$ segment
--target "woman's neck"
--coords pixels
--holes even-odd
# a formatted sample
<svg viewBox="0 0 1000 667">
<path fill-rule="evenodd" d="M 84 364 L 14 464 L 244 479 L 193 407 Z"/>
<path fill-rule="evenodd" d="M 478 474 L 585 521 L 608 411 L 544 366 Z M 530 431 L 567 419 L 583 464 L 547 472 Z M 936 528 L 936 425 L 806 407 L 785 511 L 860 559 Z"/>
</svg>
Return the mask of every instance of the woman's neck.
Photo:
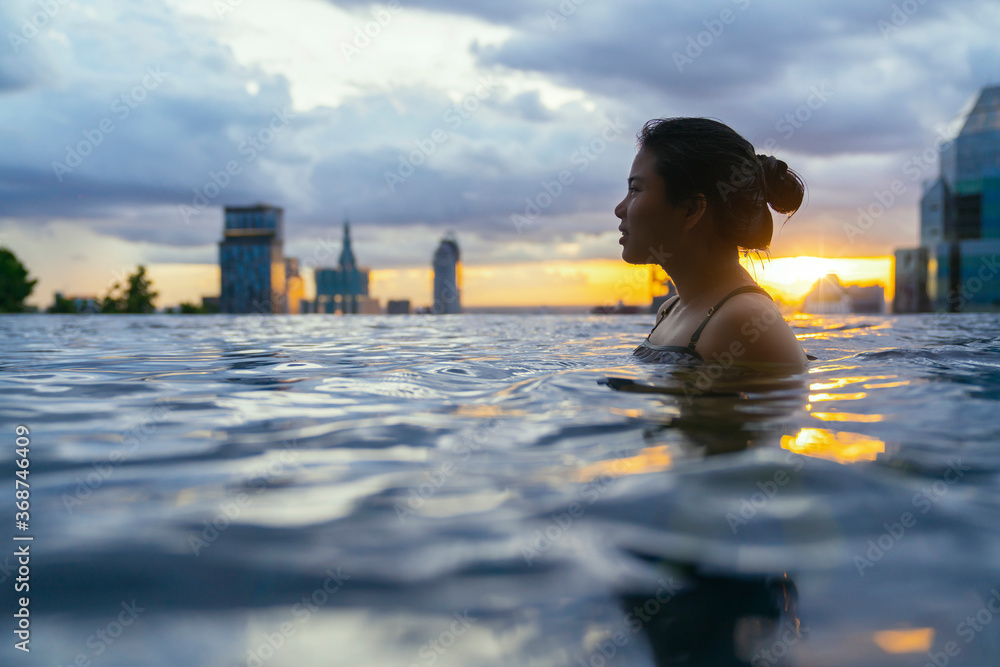
<svg viewBox="0 0 1000 667">
<path fill-rule="evenodd" d="M 717 253 L 712 256 L 706 254 L 700 257 L 695 256 L 682 264 L 664 268 L 676 287 L 682 304 L 696 304 L 705 300 L 717 300 L 718 294 L 742 285 L 756 284 L 739 262 L 737 250 L 733 248 L 729 251 Z"/>
</svg>

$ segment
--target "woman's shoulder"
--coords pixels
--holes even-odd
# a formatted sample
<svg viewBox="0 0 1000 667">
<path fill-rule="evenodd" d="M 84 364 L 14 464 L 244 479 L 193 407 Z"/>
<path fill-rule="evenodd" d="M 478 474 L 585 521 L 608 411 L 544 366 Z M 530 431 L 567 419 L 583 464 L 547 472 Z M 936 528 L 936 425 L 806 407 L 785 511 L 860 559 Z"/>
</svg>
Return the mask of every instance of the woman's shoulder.
<svg viewBox="0 0 1000 667">
<path fill-rule="evenodd" d="M 728 353 L 747 362 L 805 363 L 806 357 L 802 348 L 778 307 L 770 297 L 760 291 L 745 291 L 733 296 L 711 316 L 699 341 L 698 348 L 704 358 L 710 359 L 712 354 Z"/>
</svg>

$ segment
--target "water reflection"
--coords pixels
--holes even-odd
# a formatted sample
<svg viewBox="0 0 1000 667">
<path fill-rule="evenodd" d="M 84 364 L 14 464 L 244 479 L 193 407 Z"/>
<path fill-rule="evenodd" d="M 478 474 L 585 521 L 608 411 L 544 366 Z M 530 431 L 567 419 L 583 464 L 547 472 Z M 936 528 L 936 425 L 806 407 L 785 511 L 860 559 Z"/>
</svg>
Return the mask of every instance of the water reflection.
<svg viewBox="0 0 1000 667">
<path fill-rule="evenodd" d="M 798 596 L 795 583 L 785 574 L 762 576 L 713 575 L 688 565 L 682 568 L 684 584 L 679 586 L 674 578 L 667 579 L 667 591 L 658 590 L 651 595 L 623 595 L 620 600 L 627 624 L 640 627 L 650 645 L 655 663 L 659 667 L 678 665 L 711 665 L 721 667 L 744 667 L 775 663 L 791 653 L 808 632 L 799 619 L 797 606 Z"/>
<path fill-rule="evenodd" d="M 732 453 L 759 446 L 780 446 L 783 437 L 793 434 L 798 430 L 792 420 L 795 415 L 808 407 L 809 398 L 806 374 L 775 369 L 767 370 L 738 368 L 720 369 L 710 377 L 703 367 L 665 367 L 655 371 L 650 377 L 638 379 L 611 377 L 602 382 L 615 390 L 661 396 L 662 411 L 643 414 L 657 423 L 644 429 L 644 437 L 651 446 L 658 440 L 666 439 L 684 450 L 685 458 Z"/>
<path fill-rule="evenodd" d="M 885 442 L 878 439 L 869 437 L 863 434 L 814 428 L 801 428 L 795 436 L 787 435 L 781 437 L 782 448 L 804 455 L 822 457 L 842 463 L 850 463 L 860 461 L 875 461 L 878 454 L 885 452 Z"/>
</svg>

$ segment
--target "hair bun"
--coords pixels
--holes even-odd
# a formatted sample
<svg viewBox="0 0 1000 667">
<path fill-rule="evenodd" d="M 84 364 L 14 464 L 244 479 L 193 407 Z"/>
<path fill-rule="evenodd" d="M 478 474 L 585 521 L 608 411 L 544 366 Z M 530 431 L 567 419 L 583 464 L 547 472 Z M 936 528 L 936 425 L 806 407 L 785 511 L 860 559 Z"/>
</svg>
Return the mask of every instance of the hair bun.
<svg viewBox="0 0 1000 667">
<path fill-rule="evenodd" d="M 774 157 L 757 154 L 757 159 L 762 169 L 764 192 L 767 203 L 776 211 L 783 214 L 792 214 L 798 209 L 802 202 L 804 194 L 804 185 L 796 173 L 790 170 L 785 162 Z"/>
</svg>

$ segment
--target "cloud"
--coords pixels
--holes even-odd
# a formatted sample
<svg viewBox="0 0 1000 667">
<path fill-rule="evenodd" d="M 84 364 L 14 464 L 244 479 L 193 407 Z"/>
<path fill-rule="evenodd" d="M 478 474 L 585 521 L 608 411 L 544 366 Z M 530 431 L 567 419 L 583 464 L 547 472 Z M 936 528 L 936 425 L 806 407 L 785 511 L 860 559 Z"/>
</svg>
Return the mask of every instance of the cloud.
<svg viewBox="0 0 1000 667">
<path fill-rule="evenodd" d="M 483 251 L 517 259 L 527 238 L 545 253 L 582 235 L 598 235 L 616 225 L 611 212 L 622 195 L 638 128 L 651 117 L 706 116 L 722 119 L 758 146 L 767 146 L 805 175 L 812 205 L 782 232 L 804 247 L 814 238 L 836 238 L 843 220 L 871 199 L 872 188 L 891 182 L 909 156 L 932 144 L 935 128 L 952 117 L 976 89 L 991 82 L 1000 49 L 995 39 L 1000 10 L 986 1 L 926 3 L 885 35 L 878 21 L 893 21 L 893 3 L 854 0 L 833 5 L 721 0 L 699 5 L 635 0 L 619 3 L 405 1 L 399 19 L 380 38 L 384 47 L 415 38 L 405 15 L 467 16 L 511 29 L 509 39 L 454 42 L 454 58 L 470 59 L 479 81 L 454 68 L 446 85 L 433 77 L 395 79 L 377 44 L 329 84 L 349 90 L 335 105 L 296 106 L 296 88 L 323 80 L 266 56 L 247 57 L 247 36 L 235 50 L 229 33 L 245 29 L 236 16 L 213 19 L 182 12 L 173 1 L 128 4 L 94 0 L 69 4 L 18 51 L 0 49 L 0 216 L 26 226 L 57 217 L 119 239 L 203 250 L 219 240 L 222 206 L 266 201 L 285 207 L 289 244 L 323 236 L 346 215 L 390 245 L 394 234 L 433 235 L 452 227 Z M 914 185 L 903 207 L 855 248 L 886 253 L 894 235 L 906 244 L 916 226 Z M 12 31 L 35 3 L 19 2 L 0 8 L 0 25 Z M 359 83 L 363 67 L 383 67 L 385 80 Z M 330 3 L 362 14 L 372 8 L 361 0 Z M 443 36 L 429 33 L 420 38 L 439 47 Z M 336 34 L 352 34 L 353 17 Z M 532 221 L 519 230 L 512 216 Z M 395 249 L 382 256 L 404 261 Z"/>
<path fill-rule="evenodd" d="M 509 0 L 505 2 L 470 2 L 463 0 L 396 0 L 405 9 L 417 9 L 445 14 L 458 14 L 470 16 L 501 24 L 514 24 L 525 18 L 540 15 L 545 11 L 539 8 L 538 3 L 532 0 Z M 339 7 L 354 9 L 369 8 L 374 4 L 369 0 L 329 0 L 330 3 Z M 389 5 L 385 2 L 379 5 Z"/>
</svg>

